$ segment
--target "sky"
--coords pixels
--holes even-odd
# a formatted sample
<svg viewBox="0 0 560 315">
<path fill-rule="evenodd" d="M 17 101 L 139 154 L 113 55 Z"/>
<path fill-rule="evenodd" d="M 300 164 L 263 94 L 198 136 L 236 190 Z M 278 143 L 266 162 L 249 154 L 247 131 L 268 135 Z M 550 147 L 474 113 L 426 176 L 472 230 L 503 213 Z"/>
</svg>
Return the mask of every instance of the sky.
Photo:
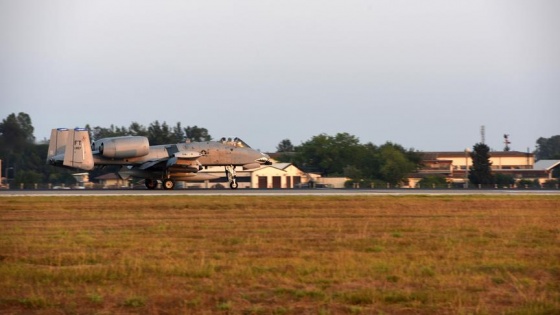
<svg viewBox="0 0 560 315">
<path fill-rule="evenodd" d="M 155 121 L 207 128 L 215 139 L 238 136 L 260 151 L 273 152 L 284 138 L 298 145 L 322 133 L 333 136 L 345 132 L 358 137 L 361 143 L 383 144 L 388 141 L 421 151 L 456 151 L 468 148 L 481 141 L 481 125 L 485 130 L 485 142 L 494 150 L 503 150 L 503 134 L 509 134 L 512 151 L 534 150 L 537 138 L 560 135 L 560 0 L 456 0 L 319 1 L 219 0 L 189 1 L 100 0 L 90 1 L 0 0 L 0 119 L 21 111 L 30 115 L 38 141 L 48 138 L 53 127 L 128 126 L 134 121 L 146 126 Z"/>
</svg>

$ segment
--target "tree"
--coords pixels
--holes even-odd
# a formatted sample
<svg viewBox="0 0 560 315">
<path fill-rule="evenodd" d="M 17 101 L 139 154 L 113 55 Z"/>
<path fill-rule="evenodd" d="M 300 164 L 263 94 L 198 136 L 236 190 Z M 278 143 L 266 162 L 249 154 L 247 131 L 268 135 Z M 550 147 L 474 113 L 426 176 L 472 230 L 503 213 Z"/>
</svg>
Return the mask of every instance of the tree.
<svg viewBox="0 0 560 315">
<path fill-rule="evenodd" d="M 495 184 L 497 184 L 499 188 L 500 187 L 506 187 L 506 188 L 510 187 L 515 184 L 515 179 L 512 175 L 506 174 L 501 174 L 499 173 L 495 175 Z"/>
<path fill-rule="evenodd" d="M 382 178 L 380 170 L 382 163 L 382 159 L 380 153 L 379 147 L 371 143 L 367 143 L 367 144 L 360 146 L 360 150 L 356 154 L 356 167 L 360 169 L 362 173 L 364 178 L 369 179 L 380 179 Z"/>
<path fill-rule="evenodd" d="M 185 134 L 182 127 L 180 122 L 177 122 L 175 126 L 172 130 L 172 136 L 173 140 L 172 143 L 175 143 L 184 142 L 185 138 Z"/>
<path fill-rule="evenodd" d="M 398 184 L 405 178 L 407 174 L 415 170 L 421 159 L 419 154 L 411 149 L 407 151 L 402 146 L 388 142 L 379 148 L 371 143 L 360 144 L 358 138 L 347 133 L 340 133 L 334 136 L 323 134 L 318 135 L 296 147 L 294 155 L 290 158 L 295 165 L 308 172 L 317 172 L 325 176 L 346 176 L 352 178 L 353 182 L 359 182 L 363 180 L 380 180 L 394 184 Z"/>
<path fill-rule="evenodd" d="M 474 145 L 473 150 L 470 154 L 473 163 L 469 170 L 469 174 L 468 177 L 470 182 L 476 185 L 488 186 L 494 184 L 495 180 L 491 170 L 492 163 L 490 161 L 489 148 L 486 144 L 482 143 L 478 143 Z"/>
<path fill-rule="evenodd" d="M 361 170 L 355 166 L 351 165 L 344 167 L 343 172 L 344 172 L 344 176 L 351 179 L 352 181 L 357 182 L 363 179 L 363 174 Z"/>
<path fill-rule="evenodd" d="M 2 175 L 6 176 L 12 188 L 18 189 L 22 183 L 26 188 L 32 188 L 37 184 L 46 182 L 53 170 L 53 168 L 45 163 L 45 158 L 47 154 L 48 144 L 43 143 L 39 144 L 34 143 L 35 138 L 33 134 L 34 130 L 31 118 L 27 113 L 20 113 L 16 115 L 12 113 L 0 123 L 0 158 L 2 161 Z M 69 173 L 69 170 L 60 170 L 61 173 Z"/>
<path fill-rule="evenodd" d="M 541 137 L 535 142 L 537 143 L 536 158 L 537 160 L 550 159 L 560 159 L 560 135 L 556 135 L 549 138 L 545 138 Z"/>
<path fill-rule="evenodd" d="M 380 171 L 382 178 L 387 182 L 393 185 L 399 184 L 406 176 L 409 173 L 416 169 L 417 165 L 408 158 L 404 149 L 400 145 L 396 145 L 389 142 L 380 147 L 381 165 Z"/>
<path fill-rule="evenodd" d="M 129 127 L 128 134 L 132 136 L 143 136 L 147 137 L 148 136 L 148 132 L 146 127 L 142 125 L 137 122 L 132 122 L 130 126 Z"/>
<path fill-rule="evenodd" d="M 184 130 L 187 138 L 191 140 L 192 141 L 199 142 L 210 141 L 213 139 L 212 138 L 209 134 L 207 129 L 205 128 L 201 128 L 195 125 L 196 126 L 187 126 Z"/>
<path fill-rule="evenodd" d="M 17 151 L 21 151 L 27 146 L 34 143 L 35 138 L 33 134 L 34 130 L 32 125 L 30 116 L 28 114 L 20 112 L 17 116 L 13 113 L 10 115 L 0 123 L 0 145 L 2 146 L 2 150 L 13 154 Z"/>
<path fill-rule="evenodd" d="M 120 127 L 117 127 L 111 124 L 109 128 L 105 128 L 98 126 L 92 128 L 88 123 L 85 128 L 89 130 L 90 130 L 90 134 L 92 141 L 93 141 L 110 137 L 114 137 L 123 136 L 129 135 L 128 131 L 124 126 Z"/>
<path fill-rule="evenodd" d="M 33 134 L 34 129 L 29 115 L 25 113 L 21 112 L 16 115 L 12 113 L 0 123 L 0 158 L 3 162 L 1 167 L 5 168 L 2 170 L 12 185 L 19 185 L 22 181 L 18 179 L 32 178 L 20 176 L 27 171 L 33 171 L 35 175 L 41 166 L 34 142 L 35 138 Z M 32 180 L 38 177 L 33 175 Z"/>
<path fill-rule="evenodd" d="M 345 166 L 350 165 L 355 165 L 355 158 L 360 146 L 358 138 L 347 133 L 339 133 L 333 137 L 325 134 L 316 135 L 310 140 L 295 148 L 297 155 L 294 159 L 294 162 L 307 171 L 318 172 L 324 176 L 335 175 L 343 175 Z"/>
<path fill-rule="evenodd" d="M 339 133 L 333 137 L 325 134 L 321 134 L 295 148 L 296 154 L 293 160 L 296 165 L 309 172 L 320 172 L 323 176 L 336 175 L 349 175 L 355 181 L 359 180 L 358 175 L 362 179 L 380 179 L 393 184 L 399 183 L 407 174 L 415 169 L 420 159 L 419 155 L 411 150 L 407 151 L 401 146 L 387 142 L 384 146 L 378 147 L 370 143 L 364 145 L 360 144 L 358 138 L 347 133 Z"/>
<path fill-rule="evenodd" d="M 148 128 L 136 122 L 132 122 L 128 129 L 125 127 L 117 127 L 112 125 L 108 128 L 99 127 L 99 126 L 93 128 L 88 124 L 85 129 L 89 129 L 92 140 L 96 140 L 109 137 L 126 136 L 143 136 L 148 138 L 151 145 L 176 143 L 183 142 L 187 137 L 194 141 L 209 141 L 213 138 L 208 133 L 207 128 L 200 128 L 196 126 L 184 128 L 182 128 L 181 123 L 177 122 L 172 128 L 165 122 L 161 123 L 157 120 L 150 124 Z"/>
<path fill-rule="evenodd" d="M 156 145 L 167 144 L 175 142 L 174 136 L 170 130 L 169 125 L 164 121 L 161 125 L 157 119 L 148 127 L 148 138 L 151 145 Z"/>
<path fill-rule="evenodd" d="M 34 185 L 43 182 L 43 178 L 42 174 L 36 171 L 27 169 L 28 170 L 24 169 L 25 170 L 19 170 L 15 176 L 14 181 L 15 188 L 23 184 L 24 188 L 29 189 L 35 188 L 34 187 Z"/>
<path fill-rule="evenodd" d="M 276 149 L 278 153 L 283 152 L 294 152 L 294 147 L 289 139 L 284 139 L 277 145 Z"/>
<path fill-rule="evenodd" d="M 421 179 L 418 183 L 419 187 L 422 188 L 443 188 L 447 187 L 449 183 L 448 183 L 446 178 L 444 177 L 446 176 L 438 175 L 432 175 Z"/>
</svg>

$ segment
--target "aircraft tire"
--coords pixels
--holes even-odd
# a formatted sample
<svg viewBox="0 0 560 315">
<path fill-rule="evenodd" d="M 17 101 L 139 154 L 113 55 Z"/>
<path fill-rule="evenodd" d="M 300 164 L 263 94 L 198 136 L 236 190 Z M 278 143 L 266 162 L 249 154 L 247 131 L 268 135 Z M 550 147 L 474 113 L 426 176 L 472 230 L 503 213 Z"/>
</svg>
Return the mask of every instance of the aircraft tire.
<svg viewBox="0 0 560 315">
<path fill-rule="evenodd" d="M 174 188 L 175 184 L 171 179 L 165 179 L 162 184 L 163 188 L 166 190 L 172 190 Z"/>
<path fill-rule="evenodd" d="M 238 187 L 238 185 L 237 180 L 236 182 L 235 180 L 230 183 L 230 188 L 233 189 L 237 189 Z"/>
<path fill-rule="evenodd" d="M 157 186 L 157 181 L 155 180 L 149 179 L 145 179 L 145 185 L 147 189 L 152 190 L 156 188 Z"/>
</svg>

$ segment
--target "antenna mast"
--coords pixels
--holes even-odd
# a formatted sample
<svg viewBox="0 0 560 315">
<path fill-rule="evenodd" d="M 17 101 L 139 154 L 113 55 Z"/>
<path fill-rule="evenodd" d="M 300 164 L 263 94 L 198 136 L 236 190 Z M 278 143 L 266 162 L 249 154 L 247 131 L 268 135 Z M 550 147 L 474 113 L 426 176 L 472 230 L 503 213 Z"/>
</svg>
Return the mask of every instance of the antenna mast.
<svg viewBox="0 0 560 315">
<path fill-rule="evenodd" d="M 510 144 L 512 143 L 509 140 L 509 134 L 505 134 L 503 135 L 504 139 L 504 145 L 505 143 L 504 151 L 510 151 L 509 143 Z"/>
</svg>

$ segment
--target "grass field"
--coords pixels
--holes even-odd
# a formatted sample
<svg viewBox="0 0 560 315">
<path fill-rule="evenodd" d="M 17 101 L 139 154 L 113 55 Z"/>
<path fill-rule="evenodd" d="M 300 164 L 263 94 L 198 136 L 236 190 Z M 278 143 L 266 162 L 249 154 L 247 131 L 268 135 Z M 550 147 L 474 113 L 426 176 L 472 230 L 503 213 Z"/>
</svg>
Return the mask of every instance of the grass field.
<svg viewBox="0 0 560 315">
<path fill-rule="evenodd" d="M 144 197 L 8 197 L 0 199 L 0 314 L 364 314 L 560 314 L 560 198 L 553 196 L 519 196 L 497 197 L 463 196 L 303 197 L 150 196 Z"/>
</svg>

